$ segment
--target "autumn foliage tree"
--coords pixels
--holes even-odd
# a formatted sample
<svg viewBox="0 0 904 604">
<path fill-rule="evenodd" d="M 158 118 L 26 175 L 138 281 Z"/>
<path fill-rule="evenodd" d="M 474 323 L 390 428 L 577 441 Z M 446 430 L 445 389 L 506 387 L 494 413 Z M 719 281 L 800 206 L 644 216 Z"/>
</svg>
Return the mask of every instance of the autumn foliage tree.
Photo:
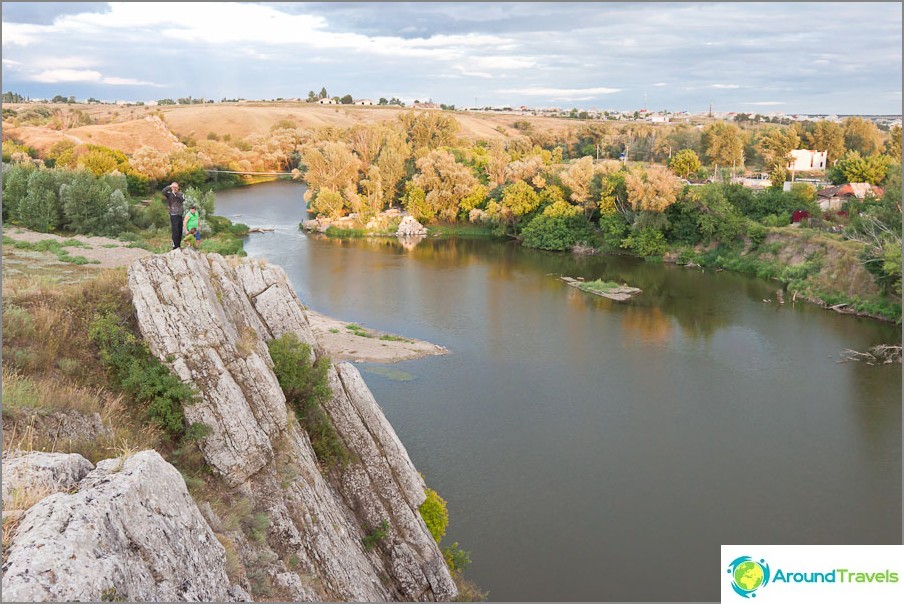
<svg viewBox="0 0 904 604">
<path fill-rule="evenodd" d="M 676 176 L 667 170 L 660 168 L 651 168 L 647 170 L 634 169 L 624 176 L 628 199 L 632 209 L 636 212 L 644 211 L 649 212 L 662 212 L 676 201 L 682 186 Z"/>
<path fill-rule="evenodd" d="M 434 217 L 441 220 L 454 221 L 458 213 L 460 201 L 472 193 L 479 183 L 469 167 L 456 162 L 454 155 L 446 150 L 434 150 L 416 161 L 417 172 L 410 181 L 411 187 L 406 195 L 409 212 L 419 212 L 427 221 Z M 423 200 L 419 199 L 422 192 Z"/>
<path fill-rule="evenodd" d="M 675 154 L 671 159 L 669 163 L 669 168 L 679 176 L 686 179 L 690 174 L 698 171 L 701 167 L 701 163 L 696 153 L 690 149 L 682 149 Z"/>
</svg>

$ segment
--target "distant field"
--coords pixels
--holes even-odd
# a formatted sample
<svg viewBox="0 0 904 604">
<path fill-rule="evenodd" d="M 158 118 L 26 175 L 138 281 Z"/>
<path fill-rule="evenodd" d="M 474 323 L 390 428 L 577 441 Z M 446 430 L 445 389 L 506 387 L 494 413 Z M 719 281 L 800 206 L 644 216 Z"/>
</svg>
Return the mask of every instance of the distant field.
<svg viewBox="0 0 904 604">
<path fill-rule="evenodd" d="M 219 136 L 228 135 L 235 139 L 269 132 L 272 126 L 282 120 L 289 120 L 301 129 L 315 129 L 326 126 L 345 128 L 354 125 L 396 120 L 399 114 L 413 109 L 393 107 L 325 106 L 294 102 L 251 103 L 148 107 L 123 107 L 103 105 L 46 105 L 52 109 L 60 108 L 64 111 L 80 110 L 87 113 L 97 124 L 64 130 L 54 130 L 48 127 L 18 126 L 8 120 L 3 122 L 4 138 L 13 138 L 44 152 L 61 139 L 106 146 L 131 154 L 143 146 L 150 146 L 162 151 L 170 151 L 178 146 L 178 138 L 187 137 L 202 139 L 213 133 Z M 463 138 L 488 140 L 503 139 L 518 135 L 513 122 L 524 121 L 532 123 L 536 129 L 550 134 L 564 133 L 581 125 L 581 121 L 561 118 L 452 112 L 461 127 L 460 134 Z M 4 107 L 20 111 L 33 105 L 4 104 Z M 154 118 L 162 113 L 163 123 Z"/>
</svg>

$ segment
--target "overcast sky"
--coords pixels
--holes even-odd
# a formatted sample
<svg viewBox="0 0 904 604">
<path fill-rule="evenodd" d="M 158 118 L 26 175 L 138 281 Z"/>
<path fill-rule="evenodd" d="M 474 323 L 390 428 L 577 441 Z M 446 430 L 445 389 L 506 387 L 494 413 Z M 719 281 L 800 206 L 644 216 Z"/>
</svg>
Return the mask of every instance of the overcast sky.
<svg viewBox="0 0 904 604">
<path fill-rule="evenodd" d="M 902 4 L 896 3 L 220 3 L 42 3 L 2 2 L 2 90 L 44 99 L 56 95 L 139 101 L 184 97 L 268 99 L 302 97 L 325 86 L 330 95 L 373 99 L 397 97 L 406 102 L 427 99 L 460 107 L 494 105 L 632 110 L 703 111 L 712 103 L 714 111 L 862 114 L 900 114 L 902 110 Z"/>
</svg>

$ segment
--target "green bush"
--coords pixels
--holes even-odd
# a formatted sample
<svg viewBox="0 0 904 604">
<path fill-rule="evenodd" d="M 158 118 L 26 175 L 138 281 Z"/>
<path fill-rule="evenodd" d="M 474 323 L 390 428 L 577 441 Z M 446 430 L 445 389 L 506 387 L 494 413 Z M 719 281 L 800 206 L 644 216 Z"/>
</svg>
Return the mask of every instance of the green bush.
<svg viewBox="0 0 904 604">
<path fill-rule="evenodd" d="M 451 571 L 464 571 L 471 563 L 470 552 L 465 550 L 460 549 L 458 542 L 454 542 L 452 545 L 447 547 L 442 550 L 444 558 L 448 566 Z"/>
<path fill-rule="evenodd" d="M 667 250 L 667 244 L 664 234 L 659 230 L 652 227 L 648 227 L 634 232 L 622 241 L 622 247 L 630 249 L 639 255 L 644 257 L 663 256 Z"/>
<path fill-rule="evenodd" d="M 329 417 L 322 406 L 332 395 L 328 380 L 330 360 L 322 357 L 313 362 L 310 346 L 300 341 L 295 334 L 288 333 L 268 342 L 269 353 L 274 364 L 274 371 L 289 404 L 300 423 L 307 432 L 318 460 L 327 465 L 343 465 L 351 459 L 351 455 L 340 439 Z"/>
<path fill-rule="evenodd" d="M 225 256 L 230 255 L 245 256 L 246 254 L 243 248 L 243 242 L 239 239 L 221 239 L 217 238 L 211 239 L 205 239 L 202 233 L 202 239 L 200 249 L 203 252 L 220 254 Z"/>
<path fill-rule="evenodd" d="M 122 323 L 121 319 L 113 314 L 108 313 L 95 317 L 89 328 L 89 338 L 98 347 L 101 362 L 107 370 L 112 383 L 132 397 L 137 402 L 144 405 L 149 419 L 175 437 L 181 437 L 186 431 L 182 407 L 194 401 L 195 393 L 191 386 L 182 382 L 152 354 L 145 343 Z"/>
<path fill-rule="evenodd" d="M 754 247 L 759 247 L 764 242 L 768 232 L 765 226 L 757 223 L 752 223 L 748 226 L 748 230 L 747 234 L 751 241 Z"/>
<path fill-rule="evenodd" d="M 602 213 L 599 218 L 599 223 L 600 233 L 604 243 L 607 247 L 613 250 L 617 250 L 630 229 L 629 225 L 621 213 L 613 211 Z"/>
<path fill-rule="evenodd" d="M 581 216 L 551 216 L 544 214 L 539 214 L 522 229 L 523 245 L 527 247 L 549 250 L 566 250 L 578 244 L 585 244 L 592 241 L 592 232 L 586 220 Z"/>
<path fill-rule="evenodd" d="M 433 489 L 427 488 L 425 490 L 426 499 L 419 507 L 419 511 L 429 531 L 438 544 L 446 532 L 448 521 L 448 514 L 446 501 Z"/>
</svg>

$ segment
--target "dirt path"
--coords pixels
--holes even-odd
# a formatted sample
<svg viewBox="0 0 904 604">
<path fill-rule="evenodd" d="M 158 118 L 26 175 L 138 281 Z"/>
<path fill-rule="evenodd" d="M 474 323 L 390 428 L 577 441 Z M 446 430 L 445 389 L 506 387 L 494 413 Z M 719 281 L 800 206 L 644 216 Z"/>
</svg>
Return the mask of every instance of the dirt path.
<svg viewBox="0 0 904 604">
<path fill-rule="evenodd" d="M 66 247 L 71 256 L 83 256 L 90 262 L 89 266 L 100 268 L 113 268 L 123 266 L 127 266 L 137 259 L 152 254 L 148 250 L 137 248 L 131 248 L 124 242 L 104 237 L 93 237 L 78 235 L 71 237 L 62 237 L 54 234 L 40 233 L 17 227 L 3 228 L 3 235 L 15 241 L 21 241 L 33 243 L 49 239 L 61 242 L 66 240 L 75 239 L 89 247 Z"/>
</svg>

